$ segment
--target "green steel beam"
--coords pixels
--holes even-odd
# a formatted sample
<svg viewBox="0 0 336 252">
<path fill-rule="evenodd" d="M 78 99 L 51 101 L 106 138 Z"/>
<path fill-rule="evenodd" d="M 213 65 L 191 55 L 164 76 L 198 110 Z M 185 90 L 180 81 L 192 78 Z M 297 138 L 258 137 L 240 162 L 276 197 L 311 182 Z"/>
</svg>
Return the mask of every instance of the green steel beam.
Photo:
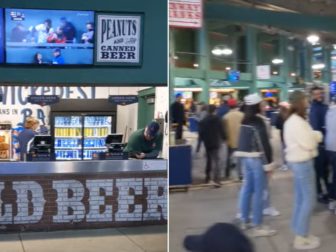
<svg viewBox="0 0 336 252">
<path fill-rule="evenodd" d="M 257 46 L 257 33 L 255 28 L 251 27 L 247 27 L 246 35 L 247 37 L 247 44 L 246 42 L 247 50 L 247 59 L 249 63 L 248 66 L 248 72 L 251 73 L 251 77 L 252 83 L 250 87 L 250 93 L 255 93 L 257 90 L 256 74 L 257 58 L 257 54 L 256 50 Z"/>
<path fill-rule="evenodd" d="M 336 30 L 336 17 L 325 16 L 305 15 L 294 13 L 283 12 L 279 12 L 264 10 L 257 9 L 253 8 L 239 7 L 223 3 L 219 3 L 207 2 L 205 5 L 205 19 L 214 19 L 230 21 L 235 22 L 250 23 L 262 25 L 267 25 L 284 28 L 301 29 L 313 30 L 334 31 Z"/>
<path fill-rule="evenodd" d="M 280 74 L 284 81 L 281 85 L 281 89 L 280 98 L 281 101 L 287 101 L 288 99 L 288 87 L 287 87 L 289 80 L 289 62 L 288 62 L 290 58 L 289 51 L 287 48 L 288 46 L 288 40 L 286 37 L 282 36 L 280 36 L 280 57 L 284 59 L 284 63 L 281 65 L 280 70 Z"/>
<path fill-rule="evenodd" d="M 204 75 L 202 79 L 205 81 L 202 86 L 202 91 L 200 97 L 200 101 L 207 103 L 209 102 L 209 79 L 208 74 L 210 70 L 210 63 L 209 46 L 209 42 L 206 23 L 204 22 L 203 26 L 197 32 L 197 43 L 199 55 L 199 59 L 198 60 L 199 64 L 199 68 L 203 71 Z"/>
</svg>

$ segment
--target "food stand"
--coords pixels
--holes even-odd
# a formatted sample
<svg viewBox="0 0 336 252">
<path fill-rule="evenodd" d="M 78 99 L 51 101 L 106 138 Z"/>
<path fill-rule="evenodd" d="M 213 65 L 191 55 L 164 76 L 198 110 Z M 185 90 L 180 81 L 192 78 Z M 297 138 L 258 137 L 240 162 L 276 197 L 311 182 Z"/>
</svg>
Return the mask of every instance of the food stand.
<svg viewBox="0 0 336 252">
<path fill-rule="evenodd" d="M 48 131 L 52 138 L 53 150 L 57 157 L 63 157 L 56 160 L 17 162 L 17 154 L 13 149 L 13 157 L 8 161 L 0 162 L 0 183 L 1 197 L 0 226 L 2 231 L 59 230 L 80 228 L 123 227 L 121 226 L 167 224 L 167 155 L 163 149 L 161 159 L 149 160 L 92 160 L 93 151 L 104 148 L 102 140 L 106 135 L 120 132 L 124 137 L 125 144 L 131 133 L 144 126 L 139 124 L 139 118 L 160 119 L 158 115 L 166 113 L 168 104 L 161 97 L 168 96 L 166 51 L 167 36 L 155 36 L 166 28 L 166 7 L 155 1 L 150 5 L 144 5 L 134 0 L 114 2 L 99 0 L 89 0 L 79 4 L 73 1 L 12 1 L 5 0 L 0 2 L 0 33 L 6 38 L 4 44 L 0 44 L 0 91 L 2 95 L 0 121 L 8 121 L 12 122 L 13 148 L 17 143 L 17 137 L 27 117 L 34 116 Z M 128 95 L 139 96 L 139 92 L 154 87 L 154 107 L 150 115 L 146 114 L 146 104 L 114 104 L 107 105 L 108 111 L 99 111 L 99 100 L 107 104 L 111 95 Z M 131 34 L 113 32 L 114 27 L 104 27 L 108 24 L 122 22 L 126 17 L 131 25 L 129 30 Z M 47 29 L 56 33 L 57 39 L 44 41 L 39 28 L 48 26 L 47 18 L 54 26 Z M 52 96 L 57 98 L 53 104 L 43 103 L 33 103 L 29 98 L 35 95 L 40 97 Z M 74 129 L 79 121 L 66 121 L 63 112 L 80 113 L 81 128 Z M 55 153 L 55 146 L 59 149 L 79 148 L 83 152 L 75 155 Z M 76 33 L 62 35 L 56 26 L 71 26 Z M 73 137 L 81 131 L 81 140 L 75 142 Z M 56 107 L 65 102 L 68 111 Z M 81 101 L 80 112 L 76 103 Z M 110 46 L 117 41 L 119 46 Z M 35 54 L 36 61 L 32 61 Z"/>
</svg>

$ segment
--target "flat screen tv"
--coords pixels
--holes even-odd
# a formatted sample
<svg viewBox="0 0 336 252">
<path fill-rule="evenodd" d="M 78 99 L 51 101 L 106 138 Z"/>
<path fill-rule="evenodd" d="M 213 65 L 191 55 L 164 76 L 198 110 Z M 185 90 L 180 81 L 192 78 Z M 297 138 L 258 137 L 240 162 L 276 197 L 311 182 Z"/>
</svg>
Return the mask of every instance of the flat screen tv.
<svg viewBox="0 0 336 252">
<path fill-rule="evenodd" d="M 4 24 L 3 9 L 0 8 L 0 64 L 3 63 L 4 63 Z"/>
<path fill-rule="evenodd" d="M 5 41 L 6 63 L 11 64 L 56 65 L 88 65 L 93 64 L 94 32 L 95 27 L 94 22 L 94 12 L 90 11 L 49 10 L 17 9 L 5 9 L 5 31 L 6 37 Z"/>
</svg>

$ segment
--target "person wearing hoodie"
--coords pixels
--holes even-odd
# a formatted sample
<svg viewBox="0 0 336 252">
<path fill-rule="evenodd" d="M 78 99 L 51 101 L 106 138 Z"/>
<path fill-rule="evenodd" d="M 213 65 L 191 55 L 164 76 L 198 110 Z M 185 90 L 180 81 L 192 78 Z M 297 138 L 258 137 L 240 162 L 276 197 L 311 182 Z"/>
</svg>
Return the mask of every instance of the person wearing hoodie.
<svg viewBox="0 0 336 252">
<path fill-rule="evenodd" d="M 264 120 L 259 115 L 261 112 L 261 105 L 262 99 L 257 93 L 248 95 L 244 99 L 244 117 L 241 124 L 237 150 L 235 155 L 240 158 L 243 170 L 243 184 L 241 188 L 239 199 L 240 211 L 242 215 L 241 222 L 242 229 L 246 229 L 249 221 L 249 213 L 251 208 L 250 204 L 252 201 L 252 212 L 253 237 L 272 236 L 278 232 L 263 225 L 263 196 L 266 185 L 266 172 L 272 165 L 272 151 L 266 126 Z"/>
<path fill-rule="evenodd" d="M 336 100 L 334 97 L 332 100 L 332 104 L 329 109 L 326 116 L 326 130 L 325 145 L 326 149 L 328 152 L 329 159 L 331 164 L 333 176 L 332 175 L 332 180 L 330 190 L 330 198 L 329 209 L 335 213 L 336 215 Z"/>
<path fill-rule="evenodd" d="M 328 203 L 330 195 L 330 189 L 328 160 L 328 156 L 324 144 L 323 140 L 318 147 L 318 154 L 315 159 L 314 166 L 316 174 L 317 193 L 318 201 L 322 203 Z M 322 87 L 313 87 L 311 90 L 311 95 L 313 100 L 311 106 L 309 114 L 309 120 L 310 124 L 313 129 L 322 133 L 323 137 L 325 136 L 325 120 L 328 107 L 327 105 L 323 103 L 324 97 L 324 93 Z M 322 182 L 324 183 L 324 187 L 322 186 Z M 327 188 L 324 192 L 323 188 Z"/>
<path fill-rule="evenodd" d="M 219 153 L 222 143 L 225 139 L 225 132 L 222 126 L 221 120 L 215 113 L 217 108 L 213 105 L 208 105 L 208 113 L 204 119 L 200 121 L 199 128 L 199 134 L 201 141 L 203 141 L 206 151 L 207 160 L 206 165 L 206 183 L 210 183 L 212 168 L 213 170 L 213 176 L 216 188 L 221 186 L 220 182 L 220 178 Z"/>
<path fill-rule="evenodd" d="M 233 153 L 236 151 L 238 142 L 239 132 L 240 126 L 244 116 L 244 114 L 240 111 L 239 110 L 237 101 L 235 99 L 231 98 L 232 99 L 229 99 L 227 103 L 230 108 L 230 110 L 227 114 L 223 116 L 222 120 L 223 122 L 223 126 L 226 132 L 227 140 L 227 146 L 228 150 L 227 159 L 225 170 L 225 179 L 229 179 L 231 175 L 231 170 L 233 166 L 232 161 Z M 238 180 L 241 175 L 240 165 L 236 165 L 237 170 Z"/>
<path fill-rule="evenodd" d="M 314 159 L 318 154 L 318 146 L 322 139 L 322 133 L 317 130 L 313 130 L 306 119 L 306 113 L 308 106 L 308 100 L 305 94 L 300 91 L 294 91 L 290 97 L 291 108 L 290 106 L 289 116 L 284 125 L 284 139 L 286 147 L 285 153 L 289 168 L 292 170 L 294 183 L 294 206 L 292 220 L 292 229 L 295 235 L 294 246 L 295 249 L 303 250 L 307 249 L 308 250 L 318 248 L 320 245 L 320 239 L 310 234 L 310 224 L 312 214 L 316 200 L 316 191 L 314 163 Z"/>
</svg>

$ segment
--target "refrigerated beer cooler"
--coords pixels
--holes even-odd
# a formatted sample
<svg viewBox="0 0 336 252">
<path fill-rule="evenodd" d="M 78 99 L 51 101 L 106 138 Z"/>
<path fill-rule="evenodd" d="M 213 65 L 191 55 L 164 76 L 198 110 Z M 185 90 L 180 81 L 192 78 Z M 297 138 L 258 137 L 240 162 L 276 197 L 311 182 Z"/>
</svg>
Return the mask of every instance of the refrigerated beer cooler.
<svg viewBox="0 0 336 252">
<path fill-rule="evenodd" d="M 55 160 L 91 160 L 96 153 L 105 152 L 107 151 L 105 140 L 106 136 L 112 133 L 115 133 L 116 117 L 115 110 L 103 111 L 101 110 L 106 110 L 106 106 L 97 106 L 97 104 L 90 106 L 90 104 L 81 104 L 81 106 L 76 106 L 76 104 L 72 104 L 71 108 L 76 111 L 70 112 L 64 111 L 67 108 L 57 109 L 62 111 L 52 111 L 51 115 L 52 125 L 52 132 L 54 139 Z M 83 109 L 91 109 L 91 111 L 86 111 Z M 84 111 L 78 111 L 81 107 Z M 101 111 L 92 111 L 92 109 L 99 110 Z M 85 100 L 89 103 L 89 100 Z"/>
<path fill-rule="evenodd" d="M 90 116 L 86 115 L 59 115 L 55 114 L 53 120 L 55 122 L 54 129 L 54 142 L 55 156 L 56 160 L 91 160 L 94 153 L 104 152 L 106 151 L 105 140 L 106 136 L 112 133 L 112 129 L 113 115 L 94 115 Z"/>
</svg>

